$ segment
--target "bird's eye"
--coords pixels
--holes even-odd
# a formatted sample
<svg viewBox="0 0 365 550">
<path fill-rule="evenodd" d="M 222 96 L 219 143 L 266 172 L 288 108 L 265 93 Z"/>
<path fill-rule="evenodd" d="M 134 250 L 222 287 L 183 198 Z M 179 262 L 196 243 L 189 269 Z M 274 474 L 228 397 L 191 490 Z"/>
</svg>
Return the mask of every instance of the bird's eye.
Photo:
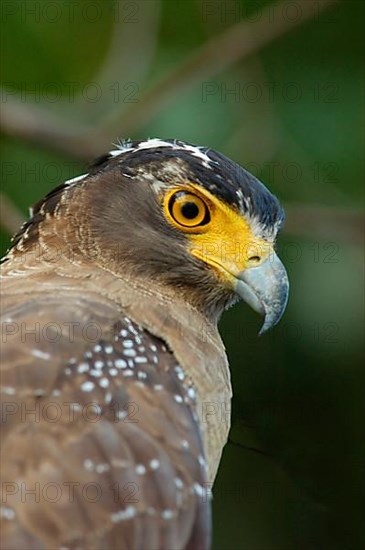
<svg viewBox="0 0 365 550">
<path fill-rule="evenodd" d="M 205 225 L 210 221 L 210 217 L 209 210 L 205 202 L 201 198 L 194 194 L 183 191 L 180 191 L 175 193 L 170 197 L 168 206 L 169 212 L 175 222 L 184 227 L 190 228 Z"/>
</svg>

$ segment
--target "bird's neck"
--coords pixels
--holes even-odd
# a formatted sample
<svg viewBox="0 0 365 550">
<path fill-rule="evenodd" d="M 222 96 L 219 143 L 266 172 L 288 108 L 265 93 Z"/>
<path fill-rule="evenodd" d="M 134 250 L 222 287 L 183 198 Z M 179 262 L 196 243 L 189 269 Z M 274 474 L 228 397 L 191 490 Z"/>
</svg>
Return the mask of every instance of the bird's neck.
<svg viewBox="0 0 365 550">
<path fill-rule="evenodd" d="M 3 270 L 7 283 L 7 292 L 15 294 L 21 292 L 44 297 L 48 290 L 53 293 L 55 288 L 60 292 L 66 291 L 69 298 L 74 292 L 76 300 L 80 293 L 80 283 L 84 293 L 102 297 L 113 303 L 122 312 L 126 314 L 134 321 L 165 341 L 188 378 L 196 388 L 197 400 L 196 413 L 199 419 L 208 466 L 208 479 L 213 482 L 216 474 L 223 448 L 227 440 L 230 423 L 230 411 L 231 393 L 230 374 L 223 344 L 216 325 L 200 311 L 196 309 L 175 292 L 158 286 L 156 282 L 147 281 L 119 273 L 117 274 L 78 255 L 67 258 L 50 260 L 52 256 L 50 247 L 44 248 L 40 242 L 36 248 L 27 250 L 27 262 L 22 262 L 22 270 L 18 264 L 17 253 L 4 263 Z"/>
<path fill-rule="evenodd" d="M 219 334 L 216 323 L 212 322 L 200 311 L 193 307 L 169 289 L 139 279 L 118 276 L 109 272 L 107 284 L 105 275 L 101 275 L 103 282 L 103 293 L 116 302 L 131 319 L 165 341 L 188 378 L 196 388 L 197 400 L 196 412 L 202 432 L 203 441 L 208 467 L 208 479 L 213 483 L 216 475 L 223 448 L 227 440 L 230 423 L 231 388 L 230 373 L 223 343 Z M 93 283 L 98 284 L 96 279 Z"/>
</svg>

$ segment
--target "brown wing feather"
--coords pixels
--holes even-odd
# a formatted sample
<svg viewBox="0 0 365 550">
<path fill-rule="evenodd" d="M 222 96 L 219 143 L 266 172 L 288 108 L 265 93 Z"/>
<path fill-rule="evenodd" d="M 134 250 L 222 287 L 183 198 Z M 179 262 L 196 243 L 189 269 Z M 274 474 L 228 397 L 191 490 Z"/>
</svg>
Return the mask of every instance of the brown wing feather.
<svg viewBox="0 0 365 550">
<path fill-rule="evenodd" d="M 2 472 L 3 508 L 2 548 L 142 549 L 205 548 L 209 547 L 210 507 L 206 492 L 206 475 L 201 438 L 195 414 L 194 389 L 186 383 L 184 373 L 162 341 L 131 321 L 106 302 L 89 299 L 71 303 L 39 298 L 28 300 L 19 307 L 9 307 L 4 319 L 5 333 L 2 363 Z"/>
</svg>

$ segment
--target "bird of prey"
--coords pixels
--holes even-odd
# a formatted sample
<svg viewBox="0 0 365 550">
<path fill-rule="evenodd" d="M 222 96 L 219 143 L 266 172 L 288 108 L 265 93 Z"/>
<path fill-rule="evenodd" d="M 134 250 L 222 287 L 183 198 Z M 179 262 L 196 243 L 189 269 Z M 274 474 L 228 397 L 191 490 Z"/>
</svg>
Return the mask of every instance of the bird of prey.
<svg viewBox="0 0 365 550">
<path fill-rule="evenodd" d="M 228 411 L 231 395 L 229 368 L 217 325 L 222 312 L 240 297 L 265 317 L 261 333 L 277 323 L 287 303 L 288 285 L 287 273 L 274 251 L 275 239 L 285 216 L 278 201 L 257 178 L 218 152 L 176 140 L 151 139 L 144 141 L 127 141 L 96 161 L 88 173 L 63 183 L 34 206 L 31 216 L 16 235 L 2 265 L 2 350 L 1 373 L 2 411 L 2 504 L 2 549 L 67 549 L 204 550 L 211 546 L 210 492 L 230 427 L 214 406 L 219 403 Z"/>
</svg>

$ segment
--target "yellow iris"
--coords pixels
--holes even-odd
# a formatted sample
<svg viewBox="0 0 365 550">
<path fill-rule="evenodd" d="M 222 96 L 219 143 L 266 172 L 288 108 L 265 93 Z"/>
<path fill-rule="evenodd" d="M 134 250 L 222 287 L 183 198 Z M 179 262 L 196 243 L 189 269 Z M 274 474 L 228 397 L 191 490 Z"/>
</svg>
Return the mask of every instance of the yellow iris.
<svg viewBox="0 0 365 550">
<path fill-rule="evenodd" d="M 185 228 L 193 228 L 208 224 L 210 220 L 209 208 L 204 200 L 195 194 L 184 191 L 177 191 L 170 195 L 168 201 L 168 211 L 175 223 Z"/>
</svg>

